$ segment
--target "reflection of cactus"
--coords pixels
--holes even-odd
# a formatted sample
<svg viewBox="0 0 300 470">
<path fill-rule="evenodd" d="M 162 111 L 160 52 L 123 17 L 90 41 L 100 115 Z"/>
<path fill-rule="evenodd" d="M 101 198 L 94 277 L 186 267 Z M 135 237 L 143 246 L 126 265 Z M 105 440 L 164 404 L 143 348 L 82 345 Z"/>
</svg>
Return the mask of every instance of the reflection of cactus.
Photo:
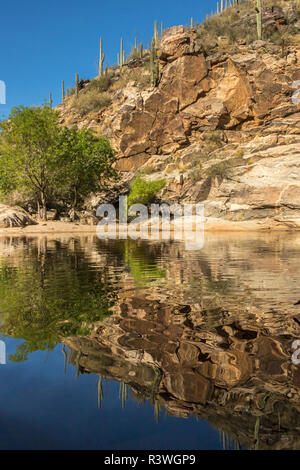
<svg viewBox="0 0 300 470">
<path fill-rule="evenodd" d="M 64 80 L 62 80 L 62 103 L 64 101 L 65 97 L 65 93 Z"/>
<path fill-rule="evenodd" d="M 102 38 L 100 38 L 100 47 L 99 64 L 99 76 L 103 76 L 103 65 L 105 57 L 104 53 L 103 55 Z"/>
<path fill-rule="evenodd" d="M 119 395 L 119 399 L 123 400 L 122 401 L 122 409 L 126 408 L 125 407 L 125 403 L 127 400 L 127 384 L 122 382 L 120 382 Z"/>
<path fill-rule="evenodd" d="M 103 399 L 103 394 L 102 379 L 102 375 L 99 375 L 98 384 L 98 406 L 99 410 L 101 408 L 101 404 Z"/>
<path fill-rule="evenodd" d="M 258 40 L 261 40 L 262 38 L 262 13 L 261 0 L 257 0 L 256 12 L 257 22 L 257 32 Z"/>
</svg>

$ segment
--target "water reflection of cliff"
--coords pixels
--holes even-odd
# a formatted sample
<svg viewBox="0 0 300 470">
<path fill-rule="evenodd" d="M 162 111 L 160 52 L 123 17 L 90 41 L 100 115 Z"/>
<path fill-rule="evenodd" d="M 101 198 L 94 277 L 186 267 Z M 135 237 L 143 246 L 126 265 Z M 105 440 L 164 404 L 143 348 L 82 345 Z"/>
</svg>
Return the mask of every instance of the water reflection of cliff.
<svg viewBox="0 0 300 470">
<path fill-rule="evenodd" d="M 155 407 L 165 407 L 170 414 L 183 417 L 193 415 L 208 419 L 211 423 L 244 445 L 260 448 L 288 448 L 300 446 L 300 369 L 291 364 L 291 333 L 287 330 L 277 335 L 272 335 L 267 330 L 259 328 L 254 321 L 229 322 L 228 312 L 219 312 L 221 320 L 219 326 L 213 328 L 202 322 L 205 312 L 193 312 L 188 305 L 172 305 L 125 294 L 120 297 L 116 313 L 107 320 L 95 328 L 91 337 L 68 338 L 65 342 L 71 350 L 70 361 L 78 367 L 78 373 L 93 373 L 128 384 L 137 400 L 151 399 Z"/>
<path fill-rule="evenodd" d="M 116 287 L 114 301 L 110 305 L 111 316 L 93 322 L 91 334 L 64 335 L 63 342 L 70 350 L 69 361 L 77 367 L 77 373 L 90 373 L 120 381 L 121 395 L 126 399 L 126 385 L 137 400 L 151 399 L 156 413 L 163 407 L 170 414 L 182 417 L 193 416 L 207 419 L 210 423 L 244 446 L 251 448 L 300 448 L 300 366 L 291 364 L 292 342 L 300 336 L 300 308 L 293 304 L 300 298 L 298 256 L 300 245 L 298 237 L 279 234 L 275 236 L 239 236 L 207 239 L 202 252 L 186 252 L 179 243 L 148 244 L 143 242 L 100 242 L 91 238 L 76 240 L 73 252 L 78 253 L 88 261 L 89 270 L 105 272 L 106 293 L 108 287 Z M 98 393 L 101 400 L 101 379 Z"/>
<path fill-rule="evenodd" d="M 293 304 L 300 296 L 296 289 L 300 274 L 296 255 L 299 249 L 297 237 L 285 240 L 280 237 L 274 238 L 218 240 L 214 238 L 206 246 L 201 254 L 182 251 L 179 244 L 152 247 L 153 260 L 159 260 L 159 266 L 166 272 L 164 281 L 136 289 L 124 288 L 119 294 L 113 315 L 103 323 L 96 325 L 91 337 L 69 338 L 66 342 L 70 349 L 70 361 L 77 365 L 78 373 L 92 373 L 119 381 L 123 388 L 127 384 L 136 400 L 151 399 L 156 415 L 159 409 L 165 408 L 169 414 L 182 417 L 193 415 L 205 419 L 240 445 L 255 449 L 300 448 L 300 368 L 291 363 L 292 341 L 299 336 L 300 328 L 295 318 L 299 312 Z M 151 247 L 144 247 L 149 256 Z"/>
</svg>

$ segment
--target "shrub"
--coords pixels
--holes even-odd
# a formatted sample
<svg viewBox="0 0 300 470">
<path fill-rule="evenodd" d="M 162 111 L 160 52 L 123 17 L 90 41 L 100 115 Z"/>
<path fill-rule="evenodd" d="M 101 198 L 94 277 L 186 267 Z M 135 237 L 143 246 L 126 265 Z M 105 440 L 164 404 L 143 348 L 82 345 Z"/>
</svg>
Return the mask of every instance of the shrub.
<svg viewBox="0 0 300 470">
<path fill-rule="evenodd" d="M 228 177 L 230 173 L 230 166 L 228 162 L 224 161 L 223 161 L 213 165 L 206 170 L 206 175 L 210 177 L 217 177 L 222 179 Z"/>
<path fill-rule="evenodd" d="M 83 116 L 93 111 L 97 111 L 110 104 L 111 102 L 111 98 L 108 93 L 95 94 L 90 92 L 88 93 L 84 93 L 80 94 L 78 98 L 74 102 L 74 107 L 80 116 Z"/>
<path fill-rule="evenodd" d="M 241 148 L 237 150 L 234 154 L 234 156 L 239 157 L 243 157 L 244 155 L 244 150 Z"/>
<path fill-rule="evenodd" d="M 113 73 L 109 71 L 106 74 L 101 77 L 96 78 L 90 81 L 86 88 L 87 91 L 90 92 L 102 93 L 107 91 L 110 87 L 112 83 L 112 81 Z"/>
<path fill-rule="evenodd" d="M 127 200 L 128 207 L 136 203 L 144 204 L 146 205 L 154 199 L 157 194 L 161 189 L 165 187 L 166 183 L 165 179 L 150 181 L 148 181 L 139 175 L 133 182 L 130 189 L 130 193 Z"/>
<path fill-rule="evenodd" d="M 141 169 L 140 174 L 147 175 L 149 175 L 155 172 L 155 167 L 152 165 L 146 165 L 145 167 Z"/>
<path fill-rule="evenodd" d="M 224 143 L 222 139 L 222 132 L 220 131 L 206 131 L 208 132 L 204 132 L 202 136 L 206 144 L 210 145 L 211 146 L 221 147 Z"/>
<path fill-rule="evenodd" d="M 202 178 L 203 172 L 201 169 L 202 168 L 196 168 L 190 172 L 189 175 L 190 180 L 194 183 L 198 182 Z"/>
</svg>

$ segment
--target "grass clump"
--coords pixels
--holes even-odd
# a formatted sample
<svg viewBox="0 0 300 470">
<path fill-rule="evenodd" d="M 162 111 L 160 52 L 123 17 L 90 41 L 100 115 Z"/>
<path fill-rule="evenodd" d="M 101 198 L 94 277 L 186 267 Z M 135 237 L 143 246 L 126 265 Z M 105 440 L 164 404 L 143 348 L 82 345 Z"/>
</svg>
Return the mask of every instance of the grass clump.
<svg viewBox="0 0 300 470">
<path fill-rule="evenodd" d="M 225 161 L 223 161 L 213 165 L 206 170 L 206 175 L 209 177 L 216 177 L 220 179 L 224 179 L 230 175 L 231 169 L 229 162 Z"/>
<path fill-rule="evenodd" d="M 235 157 L 243 157 L 245 153 L 243 149 L 241 148 L 237 150 L 234 154 Z"/>
<path fill-rule="evenodd" d="M 201 180 L 203 176 L 203 171 L 201 167 L 197 167 L 199 168 L 196 168 L 189 173 L 189 177 L 192 183 L 195 183 Z"/>
<path fill-rule="evenodd" d="M 90 81 L 86 88 L 87 92 L 91 92 L 100 93 L 106 92 L 110 87 L 112 83 L 112 78 L 113 78 L 112 74 L 107 73 L 107 74 L 100 77 L 98 77 Z"/>
<path fill-rule="evenodd" d="M 165 187 L 166 183 L 165 179 L 156 180 L 152 181 L 148 181 L 140 175 L 138 175 L 131 185 L 129 195 L 127 200 L 128 208 L 132 205 L 137 203 L 146 205 L 152 201 L 161 189 Z"/>
<path fill-rule="evenodd" d="M 155 167 L 152 165 L 146 165 L 145 167 L 141 169 L 140 174 L 147 175 L 153 174 L 155 171 Z"/>
<path fill-rule="evenodd" d="M 87 92 L 79 95 L 79 97 L 75 99 L 74 103 L 74 107 L 78 114 L 82 117 L 89 113 L 93 111 L 98 111 L 104 107 L 108 106 L 111 102 L 111 98 L 108 93 L 104 92 L 105 93 L 99 93 Z"/>
<path fill-rule="evenodd" d="M 223 139 L 223 135 L 221 131 L 208 131 L 203 133 L 202 137 L 204 141 L 208 146 L 213 147 L 222 147 L 224 144 Z"/>
</svg>

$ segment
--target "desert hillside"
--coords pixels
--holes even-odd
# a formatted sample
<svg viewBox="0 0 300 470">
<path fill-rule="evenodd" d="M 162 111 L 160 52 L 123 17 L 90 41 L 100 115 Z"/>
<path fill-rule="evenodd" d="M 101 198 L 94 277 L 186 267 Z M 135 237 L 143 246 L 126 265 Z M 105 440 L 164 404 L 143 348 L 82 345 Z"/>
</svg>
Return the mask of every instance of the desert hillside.
<svg viewBox="0 0 300 470">
<path fill-rule="evenodd" d="M 154 50 L 144 50 L 138 46 L 134 49 L 124 65 L 107 69 L 103 75 L 82 83 L 78 95 L 70 93 L 59 107 L 62 125 L 92 128 L 100 135 L 106 136 L 118 153 L 117 165 L 124 183 L 131 180 L 138 173 L 151 180 L 166 178 L 166 185 L 159 195 L 162 201 L 177 202 L 204 202 L 207 220 L 232 226 L 250 221 L 265 227 L 300 228 L 300 16 L 299 1 L 264 1 L 262 17 L 262 40 L 257 39 L 255 2 L 248 0 L 228 8 L 222 13 L 210 15 L 202 25 L 192 22 L 191 26 L 175 26 L 164 31 L 154 42 Z"/>
</svg>

